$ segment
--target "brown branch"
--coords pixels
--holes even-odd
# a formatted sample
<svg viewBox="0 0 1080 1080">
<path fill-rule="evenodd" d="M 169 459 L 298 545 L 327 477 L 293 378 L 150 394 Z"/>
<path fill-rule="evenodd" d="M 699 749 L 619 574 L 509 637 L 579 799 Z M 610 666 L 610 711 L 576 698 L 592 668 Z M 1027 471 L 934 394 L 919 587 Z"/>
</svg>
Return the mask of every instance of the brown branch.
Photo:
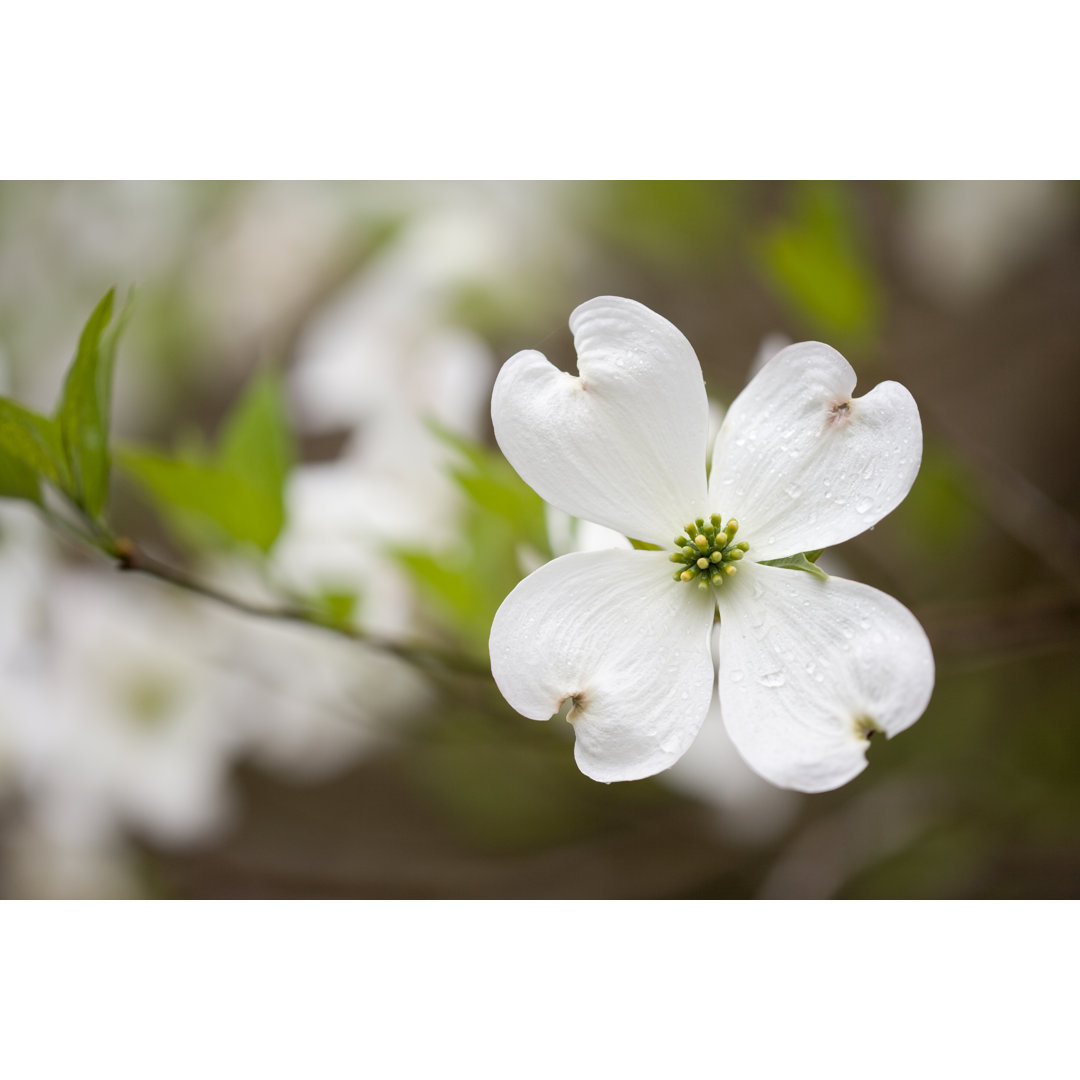
<svg viewBox="0 0 1080 1080">
<path fill-rule="evenodd" d="M 189 576 L 185 572 L 155 559 L 139 549 L 130 539 L 120 538 L 108 553 L 115 559 L 118 570 L 143 574 L 253 617 L 289 622 L 313 627 L 348 639 L 371 649 L 391 655 L 419 667 L 440 669 L 482 678 L 490 678 L 489 667 L 465 656 L 421 643 L 397 641 L 372 634 L 358 627 L 331 620 L 317 610 L 298 606 L 261 604 L 222 592 Z"/>
</svg>

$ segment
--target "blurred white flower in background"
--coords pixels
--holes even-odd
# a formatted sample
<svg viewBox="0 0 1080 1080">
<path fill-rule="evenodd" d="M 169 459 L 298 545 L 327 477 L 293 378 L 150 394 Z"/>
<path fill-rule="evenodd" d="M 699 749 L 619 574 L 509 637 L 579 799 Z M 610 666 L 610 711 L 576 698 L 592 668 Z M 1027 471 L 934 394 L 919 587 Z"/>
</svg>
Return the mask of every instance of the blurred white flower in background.
<svg viewBox="0 0 1080 1080">
<path fill-rule="evenodd" d="M 205 224 L 187 276 L 194 317 L 211 329 L 220 353 L 242 359 L 279 345 L 280 332 L 301 315 L 346 255 L 348 244 L 361 222 L 348 188 L 330 184 L 296 182 L 259 182 L 246 184 L 223 193 L 221 207 Z"/>
<path fill-rule="evenodd" d="M 455 453 L 432 429 L 432 423 L 473 440 L 482 437 L 495 362 L 489 346 L 475 333 L 454 322 L 454 306 L 465 287 L 485 282 L 493 288 L 511 260 L 500 221 L 454 209 L 421 214 L 311 321 L 299 341 L 292 381 L 302 431 L 344 431 L 346 440 L 337 461 L 297 467 L 288 485 L 288 527 L 275 554 L 274 571 L 298 590 L 355 588 L 365 599 L 364 625 L 393 635 L 408 626 L 385 620 L 408 609 L 408 586 L 385 552 L 387 545 L 444 547 L 453 536 L 461 497 L 447 471 Z M 373 601 L 390 593 L 385 604 Z"/>
<path fill-rule="evenodd" d="M 77 321 L 112 281 L 138 280 L 141 296 L 170 298 L 169 318 L 184 324 L 180 364 L 204 391 L 287 338 L 290 327 L 357 249 L 357 233 L 398 216 L 402 224 L 304 328 L 290 371 L 301 436 L 329 433 L 345 440 L 336 460 L 298 465 L 287 487 L 288 526 L 262 570 L 231 558 L 206 561 L 196 573 L 254 600 L 271 602 L 276 584 L 299 596 L 354 596 L 354 621 L 371 634 L 402 640 L 421 631 L 419 604 L 388 548 L 425 543 L 436 549 L 454 541 L 461 496 L 445 472 L 453 453 L 432 430 L 431 421 L 460 436 L 482 440 L 495 364 L 488 345 L 460 319 L 463 299 L 506 293 L 551 245 L 542 223 L 550 189 L 316 186 L 255 184 L 222 186 L 88 185 L 5 192 L 0 217 L 19 226 L 0 252 L 3 340 L 14 357 L 16 395 L 50 411 L 76 335 L 56 312 L 67 309 Z M 0 835 L 10 888 L 24 895 L 129 895 L 140 891 L 126 844 L 135 835 L 165 846 L 211 843 L 230 822 L 229 772 L 237 760 L 252 759 L 291 779 L 326 777 L 398 736 L 409 716 L 430 702 L 425 680 L 401 661 L 309 627 L 255 619 L 136 577 L 65 565 L 51 536 L 29 507 L 0 503 L 0 668 L 6 680 L 0 711 L 0 796 L 17 808 Z M 125 341 L 114 403 L 118 428 L 149 423 L 172 404 L 159 366 L 153 319 L 140 330 L 135 321 Z"/>
<path fill-rule="evenodd" d="M 1067 184 L 1055 181 L 1025 180 L 1021 181 L 921 181 L 908 184 L 903 235 L 904 248 L 914 281 L 925 291 L 951 304 L 965 304 L 1004 284 L 1047 245 L 1057 233 L 1064 231 L 1074 215 L 1073 200 Z"/>
<path fill-rule="evenodd" d="M 33 672 L 44 624 L 44 607 L 48 577 L 53 568 L 51 536 L 31 506 L 5 501 L 0 503 L 0 608 L 0 682 L 4 686 L 0 699 L 0 798 L 16 789 L 28 754 L 21 719 L 34 700 Z"/>
<path fill-rule="evenodd" d="M 750 846 L 762 845 L 777 838 L 795 819 L 799 811 L 801 796 L 795 792 L 776 787 L 751 770 L 740 755 L 725 728 L 719 701 L 714 700 L 696 739 L 688 751 L 672 767 L 658 777 L 664 784 L 713 808 L 717 830 L 732 841 Z"/>
<path fill-rule="evenodd" d="M 61 570 L 52 574 L 46 596 L 46 626 L 34 669 L 37 708 L 19 716 L 26 746 L 37 743 L 28 788 L 40 818 L 49 822 L 56 833 L 93 846 L 129 829 L 167 845 L 213 835 L 227 818 L 227 766 L 237 747 L 237 736 L 230 719 L 230 687 L 203 657 L 209 645 L 202 603 L 192 598 L 174 595 L 158 583 L 135 579 L 111 580 L 96 572 Z M 41 735 L 49 732 L 47 748 Z"/>
</svg>

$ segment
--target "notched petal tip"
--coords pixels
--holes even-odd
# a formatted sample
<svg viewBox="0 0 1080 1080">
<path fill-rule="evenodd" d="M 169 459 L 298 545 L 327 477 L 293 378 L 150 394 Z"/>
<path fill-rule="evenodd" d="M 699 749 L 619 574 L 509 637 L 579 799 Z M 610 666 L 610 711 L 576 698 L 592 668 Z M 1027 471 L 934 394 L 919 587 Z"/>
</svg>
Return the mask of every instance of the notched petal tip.
<svg viewBox="0 0 1080 1080">
<path fill-rule="evenodd" d="M 560 371 L 535 349 L 513 355 L 498 374 L 492 396 L 492 420 L 497 442 L 509 462 L 542 498 L 569 514 L 653 543 L 663 544 L 686 512 L 703 512 L 706 505 L 705 455 L 708 426 L 708 406 L 700 366 L 690 344 L 674 326 L 641 304 L 620 298 L 604 297 L 582 304 L 570 318 L 578 357 L 578 376 Z"/>
<path fill-rule="evenodd" d="M 745 516 L 757 558 L 766 560 L 841 543 L 873 526 L 896 507 L 911 489 L 922 458 L 922 425 L 913 397 L 901 384 L 890 381 L 879 383 L 864 395 L 855 397 L 856 373 L 839 353 L 825 345 L 811 342 L 787 347 L 767 364 L 730 407 L 714 451 L 710 490 L 711 502 Z"/>
<path fill-rule="evenodd" d="M 493 621 L 490 643 L 493 676 L 504 697 L 519 713 L 537 720 L 563 714 L 575 731 L 575 758 L 584 774 L 603 782 L 644 778 L 668 767 L 688 748 L 706 715 L 713 693 L 713 666 L 708 641 L 716 605 L 670 579 L 664 552 L 612 549 L 564 556 L 535 571 L 507 597 Z"/>
<path fill-rule="evenodd" d="M 751 563 L 745 568 L 755 590 L 734 590 L 722 597 L 720 696 L 728 732 L 753 770 L 777 785 L 807 793 L 822 792 L 842 786 L 864 770 L 871 738 L 878 733 L 891 737 L 915 723 L 925 711 L 933 689 L 934 667 L 929 640 L 913 615 L 896 600 L 868 586 L 834 577 L 824 582 L 783 569 Z"/>
<path fill-rule="evenodd" d="M 875 734 L 885 734 L 888 738 L 888 733 L 871 717 L 865 714 L 859 714 L 853 718 L 853 729 L 858 739 L 868 745 Z"/>
</svg>

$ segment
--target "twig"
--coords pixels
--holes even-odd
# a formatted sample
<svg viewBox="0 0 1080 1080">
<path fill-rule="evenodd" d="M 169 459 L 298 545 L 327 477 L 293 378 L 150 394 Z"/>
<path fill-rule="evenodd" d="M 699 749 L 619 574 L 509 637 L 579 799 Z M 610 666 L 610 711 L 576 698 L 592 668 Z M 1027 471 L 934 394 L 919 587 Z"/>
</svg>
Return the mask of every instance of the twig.
<svg viewBox="0 0 1080 1080">
<path fill-rule="evenodd" d="M 330 620 L 316 610 L 293 606 L 260 604 L 222 592 L 187 575 L 182 571 L 157 560 L 142 551 L 129 539 L 121 538 L 111 544 L 107 553 L 116 560 L 119 571 L 141 573 L 251 616 L 311 626 L 385 653 L 421 667 L 442 669 L 477 677 L 490 678 L 490 668 L 468 657 L 424 644 L 397 641 L 371 634 L 357 627 Z"/>
</svg>

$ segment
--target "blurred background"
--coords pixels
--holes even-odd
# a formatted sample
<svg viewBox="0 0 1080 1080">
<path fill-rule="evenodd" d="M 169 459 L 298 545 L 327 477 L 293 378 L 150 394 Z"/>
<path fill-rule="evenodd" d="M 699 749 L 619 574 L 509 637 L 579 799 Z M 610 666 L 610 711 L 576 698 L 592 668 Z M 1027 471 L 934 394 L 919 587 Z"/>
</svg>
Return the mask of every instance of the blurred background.
<svg viewBox="0 0 1080 1080">
<path fill-rule="evenodd" d="M 133 290 L 115 378 L 112 525 L 162 562 L 243 603 L 314 611 L 324 627 L 255 615 L 115 566 L 47 525 L 29 503 L 0 499 L 0 895 L 15 897 L 899 898 L 1072 897 L 1080 892 L 1080 479 L 1075 415 L 1080 407 L 1080 185 L 1048 182 L 806 183 L 0 183 L 0 394 L 49 413 L 88 315 L 110 286 Z M 740 763 L 716 713 L 677 767 L 649 781 L 603 786 L 577 773 L 568 724 L 528 722 L 507 707 L 484 672 L 491 615 L 515 582 L 552 555 L 592 542 L 589 531 L 546 511 L 493 448 L 487 402 L 499 363 L 529 346 L 572 370 L 569 312 L 602 293 L 632 297 L 667 317 L 691 340 L 720 409 L 743 387 L 756 360 L 791 340 L 820 339 L 840 349 L 859 372 L 859 394 L 888 377 L 905 383 L 921 407 L 926 439 L 922 471 L 908 499 L 874 530 L 830 552 L 831 570 L 882 588 L 914 610 L 932 638 L 939 673 L 926 716 L 892 742 L 874 741 L 867 771 L 839 791 L 808 797 L 772 788 Z M 437 649 L 404 657 L 348 639 L 353 631 Z"/>
</svg>

